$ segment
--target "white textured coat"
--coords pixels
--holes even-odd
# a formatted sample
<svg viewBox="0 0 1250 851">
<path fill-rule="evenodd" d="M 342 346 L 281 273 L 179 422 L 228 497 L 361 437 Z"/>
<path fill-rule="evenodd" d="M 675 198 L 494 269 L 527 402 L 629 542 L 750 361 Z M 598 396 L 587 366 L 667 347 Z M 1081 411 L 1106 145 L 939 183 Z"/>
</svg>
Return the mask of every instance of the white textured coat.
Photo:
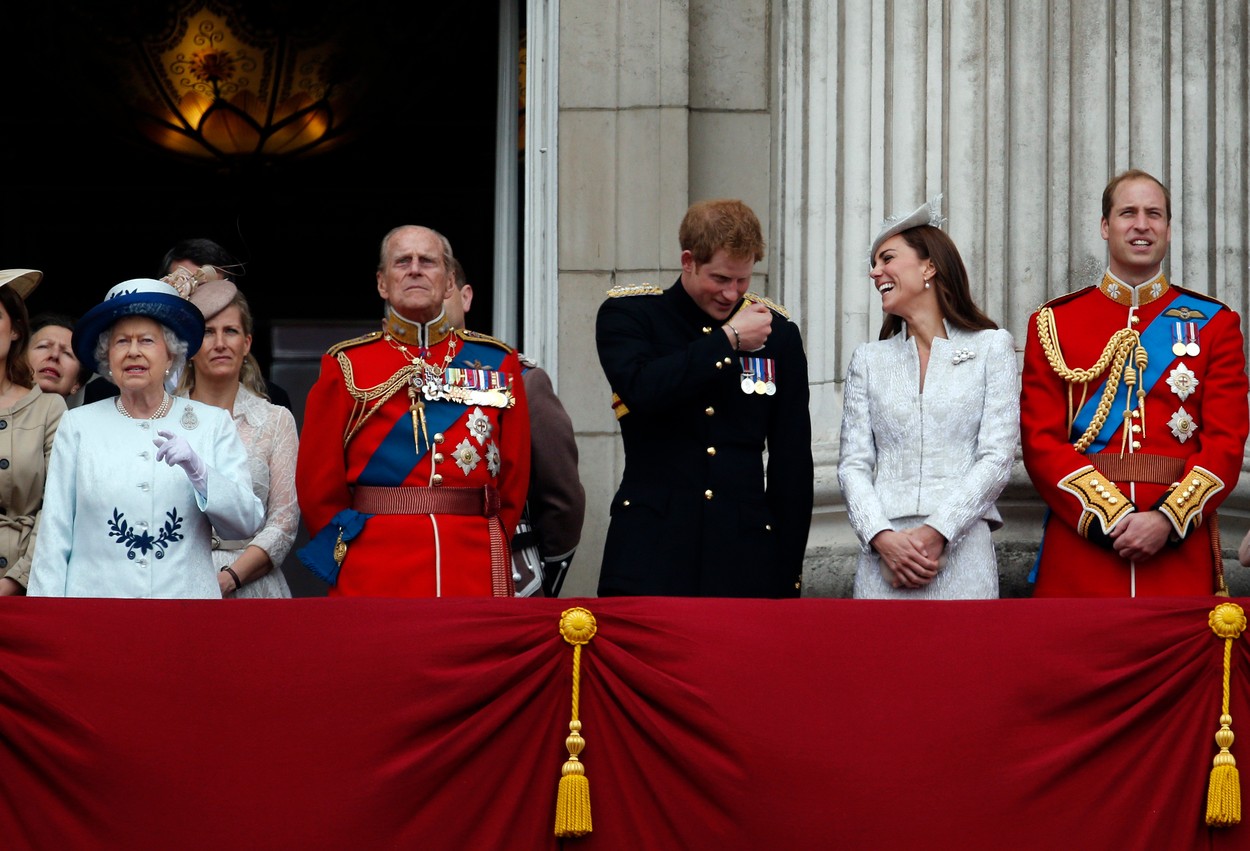
<svg viewBox="0 0 1250 851">
<path fill-rule="evenodd" d="M 851 524 L 862 546 L 859 573 L 871 572 L 873 576 L 856 578 L 856 596 L 860 596 L 861 579 L 872 579 L 878 592 L 888 589 L 878 575 L 877 558 L 869 543 L 882 530 L 930 525 L 948 539 L 948 564 L 924 595 L 909 590 L 881 596 L 986 596 L 997 593 L 996 563 L 989 535 L 976 534 L 976 552 L 962 552 L 957 569 L 953 555 L 967 535 L 1003 526 L 995 501 L 1008 481 L 1019 438 L 1019 373 L 1012 338 L 1006 330 L 964 331 L 947 325 L 948 339 L 934 338 L 922 394 L 918 346 L 906 333 L 858 346 L 852 357 L 845 386 L 838 475 Z"/>
<path fill-rule="evenodd" d="M 62 417 L 53 448 L 29 587 L 31 596 L 217 598 L 221 596 L 211 553 L 212 527 L 230 538 L 246 538 L 255 533 L 263 521 L 263 506 L 253 492 L 246 451 L 228 411 L 180 398 L 165 417 L 154 420 L 129 420 L 118 411 L 112 398 L 69 411 Z M 156 460 L 158 429 L 182 434 L 206 465 L 207 494 L 197 494 L 183 470 Z"/>
</svg>

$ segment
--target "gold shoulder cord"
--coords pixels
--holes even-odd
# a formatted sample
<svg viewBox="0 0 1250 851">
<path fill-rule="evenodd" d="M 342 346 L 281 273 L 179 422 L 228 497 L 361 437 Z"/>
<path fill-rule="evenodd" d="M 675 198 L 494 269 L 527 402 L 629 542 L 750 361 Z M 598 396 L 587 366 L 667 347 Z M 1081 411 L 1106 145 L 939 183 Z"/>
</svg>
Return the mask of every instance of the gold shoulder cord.
<svg viewBox="0 0 1250 851">
<path fill-rule="evenodd" d="M 1145 370 L 1148 360 L 1147 351 L 1141 346 L 1139 332 L 1129 328 L 1119 329 L 1110 339 L 1095 364 L 1090 369 L 1075 369 L 1068 367 L 1061 352 L 1052 308 L 1045 307 L 1038 311 L 1037 322 L 1039 341 L 1054 372 L 1068 383 L 1068 431 L 1075 420 L 1072 384 L 1081 384 L 1082 392 L 1079 407 L 1084 404 L 1089 384 L 1097 380 L 1110 365 L 1104 389 L 1090 425 L 1073 446 L 1079 452 L 1084 452 L 1100 432 L 1109 413 L 1121 380 L 1131 387 L 1137 384 L 1137 373 Z M 1143 435 L 1145 430 L 1145 390 L 1139 386 L 1136 393 Z M 1131 402 L 1130 409 L 1126 410 L 1121 452 L 1123 455 L 1130 433 Z M 1127 364 L 1131 353 L 1133 357 L 1133 365 Z"/>
<path fill-rule="evenodd" d="M 402 368 L 385 381 L 371 388 L 361 388 L 356 386 L 351 363 L 344 352 L 338 352 L 337 359 L 343 374 L 347 390 L 355 401 L 343 442 L 344 448 L 364 424 L 384 403 L 402 388 L 409 384 L 413 375 L 417 372 L 417 366 L 409 365 Z"/>
</svg>

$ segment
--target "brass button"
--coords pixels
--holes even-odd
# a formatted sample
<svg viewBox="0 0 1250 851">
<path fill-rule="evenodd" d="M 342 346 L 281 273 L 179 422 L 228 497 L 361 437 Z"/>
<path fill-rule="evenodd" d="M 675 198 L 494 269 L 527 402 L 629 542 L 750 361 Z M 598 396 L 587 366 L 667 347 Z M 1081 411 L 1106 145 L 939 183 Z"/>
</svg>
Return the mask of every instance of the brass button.
<svg viewBox="0 0 1250 851">
<path fill-rule="evenodd" d="M 766 531 L 772 531 L 772 527 L 771 524 L 766 524 L 765 527 Z"/>
<path fill-rule="evenodd" d="M 433 458 L 436 464 L 444 462 L 444 455 L 440 452 L 435 452 Z"/>
<path fill-rule="evenodd" d="M 431 486 L 437 486 L 441 485 L 444 477 L 440 474 L 434 473 L 431 478 Z"/>
<path fill-rule="evenodd" d="M 1131 431 L 1136 434 L 1141 432 L 1141 428 L 1140 424 L 1133 424 L 1131 427 Z"/>
<path fill-rule="evenodd" d="M 732 363 L 732 359 L 729 357 L 725 357 L 723 361 L 724 365 L 729 365 Z"/>
<path fill-rule="evenodd" d="M 705 414 L 708 416 L 713 416 L 715 412 L 713 406 L 709 406 L 705 408 Z"/>
<path fill-rule="evenodd" d="M 434 443 L 441 444 L 445 441 L 445 436 L 441 433 L 436 433 L 433 438 Z"/>
<path fill-rule="evenodd" d="M 1130 318 L 1131 324 L 1135 325 L 1140 323 L 1140 317 L 1134 313 Z"/>
<path fill-rule="evenodd" d="M 630 500 L 626 499 L 622 502 L 623 507 L 627 507 L 631 505 Z"/>
<path fill-rule="evenodd" d="M 710 488 L 704 492 L 705 499 L 710 500 L 713 498 L 713 492 Z"/>
<path fill-rule="evenodd" d="M 709 446 L 706 451 L 709 456 L 715 456 L 717 451 L 714 446 Z"/>
<path fill-rule="evenodd" d="M 1132 448 L 1135 449 L 1140 449 L 1141 445 L 1140 441 L 1136 440 L 1132 441 Z"/>
<path fill-rule="evenodd" d="M 702 333 L 706 335 L 711 333 L 712 329 L 710 326 L 703 326 L 702 329 Z"/>
<path fill-rule="evenodd" d="M 724 364 L 722 361 L 718 361 L 715 363 L 715 367 L 719 370 L 719 369 L 723 369 Z"/>
</svg>

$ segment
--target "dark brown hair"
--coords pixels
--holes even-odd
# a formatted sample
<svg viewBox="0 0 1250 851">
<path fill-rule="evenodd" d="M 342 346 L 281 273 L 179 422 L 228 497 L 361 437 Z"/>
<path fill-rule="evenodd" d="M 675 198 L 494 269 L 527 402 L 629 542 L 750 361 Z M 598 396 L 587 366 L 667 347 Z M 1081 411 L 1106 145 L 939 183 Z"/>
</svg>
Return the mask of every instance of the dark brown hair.
<svg viewBox="0 0 1250 851">
<path fill-rule="evenodd" d="M 7 359 L 6 370 L 7 378 L 15 385 L 31 389 L 34 384 L 34 375 L 27 356 L 27 350 L 31 334 L 29 315 L 23 299 L 12 286 L 0 286 L 0 304 L 9 317 L 12 328 L 18 335 L 11 343 Z"/>
<path fill-rule="evenodd" d="M 936 270 L 932 280 L 941 313 L 953 326 L 967 330 L 995 330 L 999 326 L 981 311 L 972 299 L 967 271 L 958 250 L 948 235 L 937 227 L 922 225 L 899 232 L 899 236 L 915 251 L 921 260 L 930 259 Z M 879 337 L 883 341 L 902 331 L 903 319 L 888 313 L 884 318 Z"/>
</svg>

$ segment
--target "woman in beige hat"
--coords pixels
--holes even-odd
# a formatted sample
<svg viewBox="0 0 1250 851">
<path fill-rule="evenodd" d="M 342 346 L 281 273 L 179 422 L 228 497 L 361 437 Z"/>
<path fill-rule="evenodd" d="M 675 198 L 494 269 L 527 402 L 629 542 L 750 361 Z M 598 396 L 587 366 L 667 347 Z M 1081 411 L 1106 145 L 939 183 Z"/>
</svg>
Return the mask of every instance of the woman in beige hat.
<svg viewBox="0 0 1250 851">
<path fill-rule="evenodd" d="M 281 567 L 295 540 L 300 517 L 295 488 L 295 469 L 298 446 L 297 428 L 291 410 L 269 402 L 259 364 L 250 352 L 253 335 L 253 318 L 247 300 L 231 281 L 222 279 L 210 265 L 193 270 L 179 267 L 167 278 L 203 312 L 206 322 L 203 344 L 182 373 L 176 394 L 230 411 L 246 448 L 254 492 L 265 507 L 265 523 L 254 537 L 242 540 L 223 540 L 215 535 L 213 556 L 223 597 L 285 598 L 292 596 Z"/>
<path fill-rule="evenodd" d="M 36 537 L 35 530 L 41 513 L 47 468 L 55 433 L 66 408 L 65 400 L 56 393 L 44 393 L 35 380 L 26 352 L 30 337 L 30 324 L 24 300 L 43 278 L 38 270 L 11 269 L 0 271 L 0 509 L 0 595 L 24 595 L 28 581 Z"/>
</svg>

